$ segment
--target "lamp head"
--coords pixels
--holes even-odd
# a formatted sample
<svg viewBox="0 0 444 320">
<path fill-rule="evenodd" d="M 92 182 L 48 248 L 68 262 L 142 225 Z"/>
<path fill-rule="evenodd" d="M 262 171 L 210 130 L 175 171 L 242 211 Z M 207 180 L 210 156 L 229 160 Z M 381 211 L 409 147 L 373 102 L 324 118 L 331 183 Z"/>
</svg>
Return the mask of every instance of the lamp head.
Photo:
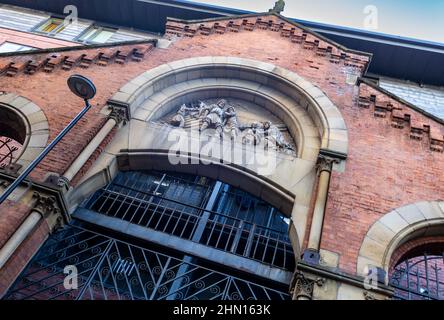
<svg viewBox="0 0 444 320">
<path fill-rule="evenodd" d="M 89 100 L 93 98 L 96 94 L 96 88 L 92 81 L 85 77 L 80 75 L 74 75 L 70 76 L 67 82 L 70 89 L 74 94 L 81 98 L 85 100 Z"/>
</svg>

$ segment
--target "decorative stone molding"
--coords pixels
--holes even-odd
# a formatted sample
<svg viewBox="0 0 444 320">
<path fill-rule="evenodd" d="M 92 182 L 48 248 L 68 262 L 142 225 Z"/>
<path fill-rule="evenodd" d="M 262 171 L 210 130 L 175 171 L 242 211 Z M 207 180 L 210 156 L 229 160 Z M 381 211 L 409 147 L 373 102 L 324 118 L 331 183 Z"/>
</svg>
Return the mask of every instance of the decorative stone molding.
<svg viewBox="0 0 444 320">
<path fill-rule="evenodd" d="M 63 220 L 62 213 L 57 204 L 57 199 L 53 196 L 47 196 L 39 192 L 34 192 L 33 197 L 35 201 L 32 211 L 38 212 L 45 219 L 48 224 L 50 231 L 55 230 L 63 225 Z"/>
<path fill-rule="evenodd" d="M 51 196 L 45 196 L 38 192 L 34 192 L 33 196 L 35 200 L 33 210 L 39 212 L 42 216 L 46 218 L 48 216 L 52 214 L 59 214 L 60 212 L 59 208 L 57 206 L 57 201 L 55 197 Z"/>
<path fill-rule="evenodd" d="M 385 119 L 389 119 L 388 123 L 394 128 L 402 130 L 408 128 L 407 133 L 412 140 L 423 141 L 429 144 L 429 149 L 434 152 L 444 153 L 444 138 L 442 131 L 444 121 L 432 115 L 428 114 L 423 110 L 393 95 L 371 83 L 360 79 L 358 107 L 371 110 L 376 118 Z"/>
<path fill-rule="evenodd" d="M 8 64 L 6 61 L 2 61 L 3 69 L 0 69 L 0 75 L 4 75 L 10 77 L 14 77 L 20 74 L 32 75 L 38 72 L 52 73 L 56 70 L 72 71 L 75 68 L 87 69 L 94 65 L 105 67 L 113 63 L 120 64 L 124 64 L 130 61 L 139 62 L 143 60 L 148 52 L 154 48 L 154 40 L 148 40 L 142 42 L 118 46 L 105 45 L 89 47 L 70 47 L 58 50 L 59 52 L 53 49 L 49 50 L 36 50 L 29 54 L 25 60 L 22 55 L 18 58 L 10 57 L 3 59 L 10 59 Z"/>
<path fill-rule="evenodd" d="M 297 271 L 294 275 L 291 284 L 290 289 L 290 293 L 293 297 L 294 300 L 312 300 L 313 292 L 315 284 L 321 288 L 325 283 L 326 279 L 320 278 L 313 279 L 304 275 L 301 271 Z"/>
<path fill-rule="evenodd" d="M 294 44 L 300 46 L 304 49 L 313 51 L 319 56 L 324 57 L 331 63 L 337 64 L 342 63 L 347 66 L 356 68 L 361 72 L 365 71 L 370 61 L 371 54 L 350 50 L 308 29 L 303 26 L 280 15 L 276 12 L 271 12 L 240 16 L 233 18 L 220 18 L 208 19 L 197 21 L 188 21 L 172 18 L 168 18 L 166 26 L 166 36 L 171 38 L 176 37 L 192 37 L 201 35 L 205 36 L 209 36 L 213 34 L 223 34 L 233 32 L 237 33 L 242 31 L 251 32 L 256 29 L 267 30 L 271 32 L 280 33 L 281 37 L 286 38 Z"/>
<path fill-rule="evenodd" d="M 320 89 L 293 72 L 268 63 L 234 57 L 198 57 L 172 62 L 155 68 L 144 73 L 121 88 L 111 99 L 111 102 L 129 106 L 131 118 L 148 122 L 159 118 L 171 112 L 179 105 L 200 98 L 203 94 L 208 95 L 221 96 L 221 91 L 230 92 L 240 97 L 248 97 L 262 103 L 265 108 L 276 115 L 285 122 L 301 152 L 316 157 L 319 151 L 315 152 L 313 142 L 320 133 L 321 148 L 346 155 L 348 151 L 348 135 L 345 121 L 337 108 Z M 308 119 L 312 123 L 311 127 L 305 124 L 303 119 Z M 307 131 L 306 138 L 302 138 L 304 129 Z M 304 152 L 304 142 L 308 146 Z M 313 131 L 316 127 L 319 132 Z"/>
<path fill-rule="evenodd" d="M 36 104 L 24 97 L 10 93 L 8 94 L 0 95 L 0 108 L 6 108 L 15 113 L 20 118 L 21 118 L 26 130 L 24 142 L 20 151 L 15 160 L 10 167 L 9 172 L 14 174 L 19 173 L 31 163 L 43 150 L 46 146 L 49 138 L 49 127 L 47 119 L 44 113 Z"/>
<path fill-rule="evenodd" d="M 341 161 L 340 160 L 326 156 L 322 155 L 321 154 L 318 158 L 317 165 L 317 173 L 319 176 L 322 172 L 326 172 L 330 173 L 332 172 L 332 168 L 334 163 L 338 163 Z"/>
<path fill-rule="evenodd" d="M 114 119 L 118 125 L 122 122 L 124 126 L 129 121 L 131 117 L 130 114 L 129 105 L 127 104 L 122 104 L 118 102 L 110 100 L 107 102 L 108 106 L 108 107 L 111 111 L 111 112 L 108 117 L 110 119 Z"/>
<path fill-rule="evenodd" d="M 391 257 L 395 250 L 404 243 L 414 238 L 428 235 L 438 233 L 442 234 L 444 230 L 444 202 L 420 202 L 399 208 L 383 216 L 371 226 L 365 237 L 360 249 L 357 264 L 357 272 L 359 275 L 366 276 L 366 271 L 373 267 L 380 268 L 384 270 L 386 274 L 386 284 L 390 263 Z"/>
<path fill-rule="evenodd" d="M 364 295 L 365 300 L 374 301 L 372 300 L 377 300 L 376 296 L 368 291 L 366 291 L 363 293 Z"/>
</svg>

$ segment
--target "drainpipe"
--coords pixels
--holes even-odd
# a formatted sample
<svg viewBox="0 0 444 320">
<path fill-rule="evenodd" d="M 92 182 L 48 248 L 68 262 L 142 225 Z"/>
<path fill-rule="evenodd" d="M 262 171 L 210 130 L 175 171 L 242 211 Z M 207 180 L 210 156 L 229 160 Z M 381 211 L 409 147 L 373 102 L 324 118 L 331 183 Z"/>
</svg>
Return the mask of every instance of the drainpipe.
<svg viewBox="0 0 444 320">
<path fill-rule="evenodd" d="M 112 106 L 112 111 L 108 117 L 108 119 L 105 124 L 92 140 L 75 160 L 63 175 L 60 179 L 61 181 L 61 185 L 65 185 L 68 189 L 70 183 L 96 150 L 109 134 L 112 130 L 122 122 L 127 122 L 126 112 L 123 108 L 117 107 Z"/>
<path fill-rule="evenodd" d="M 0 271 L 17 249 L 25 240 L 37 226 L 44 217 L 48 223 L 49 229 L 52 230 L 59 224 L 61 224 L 61 218 L 60 211 L 56 205 L 57 202 L 55 197 L 47 197 L 35 192 L 34 197 L 36 201 L 31 212 L 25 220 L 0 250 Z"/>
</svg>

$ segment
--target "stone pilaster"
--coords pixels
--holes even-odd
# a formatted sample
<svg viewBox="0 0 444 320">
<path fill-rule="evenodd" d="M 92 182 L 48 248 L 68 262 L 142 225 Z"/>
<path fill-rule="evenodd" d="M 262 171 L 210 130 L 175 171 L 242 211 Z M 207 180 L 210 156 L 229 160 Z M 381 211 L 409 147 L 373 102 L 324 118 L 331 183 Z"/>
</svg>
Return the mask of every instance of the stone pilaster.
<svg viewBox="0 0 444 320">
<path fill-rule="evenodd" d="M 38 192 L 34 192 L 33 197 L 35 201 L 33 207 L 32 212 L 36 212 L 40 214 L 44 218 L 48 225 L 49 229 L 51 232 L 57 229 L 63 225 L 63 218 L 62 213 L 57 204 L 56 198 L 52 196 L 47 196 L 43 194 Z"/>
</svg>

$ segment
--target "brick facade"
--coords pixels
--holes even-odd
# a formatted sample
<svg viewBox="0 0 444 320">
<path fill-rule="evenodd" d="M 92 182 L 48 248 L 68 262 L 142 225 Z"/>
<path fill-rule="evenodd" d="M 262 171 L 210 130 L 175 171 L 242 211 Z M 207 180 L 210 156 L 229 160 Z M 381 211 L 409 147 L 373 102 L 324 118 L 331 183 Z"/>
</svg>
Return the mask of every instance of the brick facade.
<svg viewBox="0 0 444 320">
<path fill-rule="evenodd" d="M 0 87 L 2 91 L 15 93 L 26 97 L 39 105 L 48 119 L 51 141 L 82 108 L 82 101 L 71 95 L 65 81 L 71 74 L 80 73 L 92 79 L 97 87 L 98 93 L 91 111 L 49 155 L 32 175 L 33 179 L 42 182 L 48 172 L 63 173 L 103 125 L 106 117 L 101 111 L 109 98 L 130 80 L 145 71 L 169 62 L 192 57 L 205 56 L 226 56 L 247 58 L 270 63 L 295 72 L 320 88 L 337 106 L 345 119 L 349 135 L 349 154 L 343 174 L 335 171 L 332 175 L 322 238 L 321 248 L 339 254 L 339 270 L 354 275 L 356 272 L 356 262 L 360 246 L 371 225 L 388 212 L 401 206 L 420 201 L 442 200 L 444 196 L 444 175 L 442 171 L 444 132 L 444 125 L 408 105 L 365 83 L 356 86 L 349 78 L 363 75 L 370 56 L 350 52 L 302 30 L 272 16 L 270 20 L 266 17 L 258 22 L 257 18 L 248 20 L 219 21 L 216 27 L 213 22 L 204 25 L 170 21 L 166 32 L 173 42 L 167 49 L 151 48 L 151 44 L 134 44 L 119 47 L 72 50 L 55 55 L 67 57 L 76 63 L 68 70 L 63 70 L 66 59 L 58 60 L 50 72 L 44 72 L 41 62 L 55 53 L 46 53 L 16 57 L 0 57 L 0 67 L 7 68 L 12 61 L 17 66 L 32 60 L 39 66 L 33 74 L 26 74 L 26 66 L 10 76 L 0 75 Z M 0 229 L 0 240 L 7 239 L 21 219 L 16 211 L 10 216 L 9 204 L 5 204 L 0 219 L 9 219 L 10 229 L 6 230 Z M 118 51 L 132 53 L 135 48 L 144 53 L 141 59 L 127 59 L 122 63 L 116 63 Z M 101 151 L 97 151 L 73 182 L 77 183 Z M 90 62 L 82 66 L 82 55 L 90 57 Z M 111 57 L 106 63 L 99 63 L 103 55 Z M 111 140 L 115 132 L 113 130 L 101 147 Z M 26 259 L 20 259 L 16 263 L 24 263 Z M 44 236 L 32 236 L 41 240 Z"/>
</svg>

